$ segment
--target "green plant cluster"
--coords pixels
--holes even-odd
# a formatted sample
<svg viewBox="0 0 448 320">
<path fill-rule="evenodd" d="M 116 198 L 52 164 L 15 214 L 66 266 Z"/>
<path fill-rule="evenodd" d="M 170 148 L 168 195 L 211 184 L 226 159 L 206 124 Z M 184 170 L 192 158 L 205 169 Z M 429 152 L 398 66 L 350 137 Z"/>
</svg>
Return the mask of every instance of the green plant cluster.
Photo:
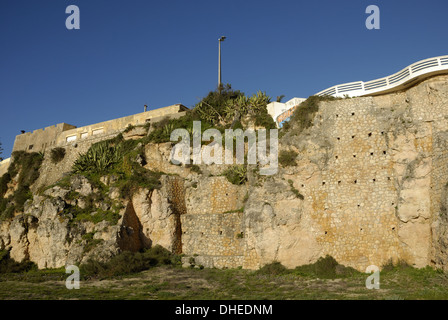
<svg viewBox="0 0 448 320">
<path fill-rule="evenodd" d="M 333 257 L 327 255 L 324 257 L 320 257 L 315 263 L 296 267 L 292 272 L 296 274 L 314 277 L 330 279 L 338 278 L 342 278 L 354 275 L 359 274 L 359 272 L 353 268 L 344 266 L 338 263 Z"/>
<path fill-rule="evenodd" d="M 75 162 L 72 169 L 74 173 L 103 173 L 110 168 L 121 161 L 124 155 L 125 150 L 122 142 L 115 145 L 108 141 L 102 141 L 92 145 L 87 152 L 79 156 L 79 157 Z"/>
<path fill-rule="evenodd" d="M 310 96 L 296 108 L 296 109 L 291 117 L 290 121 L 283 124 L 281 136 L 287 131 L 293 130 L 297 134 L 312 126 L 314 119 L 315 115 L 319 110 L 319 103 L 322 101 L 331 101 L 343 99 L 330 96 Z"/>
<path fill-rule="evenodd" d="M 94 223 L 98 223 L 102 221 L 109 221 L 112 225 L 116 225 L 121 217 L 119 212 L 123 207 L 119 204 L 115 204 L 112 208 L 108 210 L 104 210 L 100 208 L 97 208 L 93 205 L 82 208 L 78 206 L 72 206 L 70 205 L 64 210 L 63 215 L 65 217 L 69 217 L 71 224 L 78 222 L 89 221 Z"/>
<path fill-rule="evenodd" d="M 94 236 L 95 232 L 90 232 L 88 233 L 87 233 L 82 236 L 82 240 L 83 240 L 86 242 L 84 246 L 84 254 L 90 251 L 96 246 L 104 241 L 103 239 L 94 239 Z"/>
<path fill-rule="evenodd" d="M 226 84 L 226 85 L 209 92 L 199 103 L 195 105 L 194 110 L 195 114 L 197 114 L 200 120 L 216 125 L 220 123 L 220 122 L 224 122 L 226 118 L 225 109 L 228 109 L 229 105 L 229 101 L 237 101 L 239 97 L 244 97 L 244 93 L 243 93 L 238 90 L 233 90 L 230 84 Z"/>
<path fill-rule="evenodd" d="M 282 150 L 279 152 L 278 159 L 279 164 L 283 166 L 284 167 L 291 166 L 295 166 L 296 164 L 295 158 L 296 159 L 298 155 L 298 154 L 296 151 L 292 150 L 286 151 L 288 150 Z"/>
<path fill-rule="evenodd" d="M 37 269 L 37 267 L 34 263 L 29 261 L 30 260 L 25 260 L 19 263 L 10 258 L 10 252 L 7 250 L 0 250 L 0 274 L 3 273 L 21 273 L 26 272 L 33 269 Z"/>
<path fill-rule="evenodd" d="M 198 165 L 194 164 L 189 164 L 185 165 L 186 168 L 190 168 L 191 171 L 199 174 L 202 174 L 202 171 Z"/>
<path fill-rule="evenodd" d="M 39 170 L 43 160 L 43 153 L 28 153 L 24 151 L 17 151 L 12 153 L 12 162 L 7 171 L 0 179 L 0 220 L 9 219 L 13 217 L 15 211 L 23 211 L 23 207 L 27 199 L 32 199 L 32 194 L 29 187 L 39 178 Z M 12 181 L 13 177 L 17 179 L 17 184 L 16 191 L 6 199 L 4 197 L 8 189 L 8 184 Z"/>
<path fill-rule="evenodd" d="M 291 191 L 296 195 L 296 197 L 302 200 L 304 200 L 304 196 L 294 187 L 293 182 L 290 178 L 288 181 L 288 182 L 290 186 Z"/>
<path fill-rule="evenodd" d="M 91 146 L 89 150 L 78 158 L 73 167 L 73 173 L 77 173 L 82 174 L 98 187 L 102 185 L 99 181 L 102 175 L 114 175 L 119 179 L 112 185 L 118 187 L 122 198 L 127 198 L 131 197 L 134 191 L 141 187 L 152 190 L 160 187 L 160 180 L 161 173 L 145 169 L 142 164 L 137 162 L 137 158 L 144 162 L 143 146 L 142 142 L 138 140 L 126 140 L 120 135 L 113 139 L 100 142 Z"/>
<path fill-rule="evenodd" d="M 206 130 L 213 127 L 212 124 L 200 118 L 196 112 L 192 111 L 187 111 L 187 113 L 182 117 L 174 119 L 171 119 L 167 117 L 158 122 L 151 124 L 152 131 L 149 134 L 144 140 L 143 143 L 164 143 L 170 141 L 170 136 L 173 130 L 182 128 L 187 130 L 190 133 L 191 143 L 193 139 L 193 121 L 201 121 L 201 134 Z M 224 128 L 217 127 L 215 128 L 224 133 Z"/>
<path fill-rule="evenodd" d="M 233 184 L 237 185 L 241 185 L 245 183 L 247 180 L 247 167 L 244 165 L 234 165 L 225 170 L 223 174 L 227 179 L 227 180 Z"/>
<path fill-rule="evenodd" d="M 275 262 L 265 265 L 255 272 L 258 274 L 265 275 L 282 275 L 291 274 L 310 277 L 317 278 L 328 279 L 343 278 L 358 275 L 360 272 L 350 267 L 347 267 L 340 264 L 331 256 L 327 255 L 327 256 L 319 258 L 315 263 L 299 266 L 294 269 L 288 269 L 279 262 Z"/>
<path fill-rule="evenodd" d="M 219 90 L 211 91 L 194 107 L 193 111 L 199 116 L 200 120 L 211 123 L 215 126 L 230 126 L 232 128 L 242 128 L 241 121 L 247 116 L 254 121 L 256 126 L 264 127 L 268 129 L 276 128 L 275 122 L 268 113 L 266 107 L 272 99 L 263 92 L 259 91 L 251 96 L 247 96 L 238 90 L 234 91 L 228 83 Z"/>
<path fill-rule="evenodd" d="M 153 247 L 140 252 L 123 251 L 106 262 L 101 262 L 91 259 L 80 266 L 80 273 L 85 278 L 107 278 L 135 273 L 150 269 L 150 268 L 162 265 L 180 265 L 180 257 L 173 254 L 159 245 Z"/>
<path fill-rule="evenodd" d="M 161 187 L 160 178 L 163 173 L 148 170 L 143 167 L 145 163 L 142 140 L 124 140 L 121 134 L 113 139 L 102 141 L 92 145 L 86 153 L 80 155 L 73 165 L 71 174 L 63 178 L 56 184 L 62 188 L 70 190 L 72 179 L 79 175 L 85 177 L 93 187 L 94 192 L 84 196 L 73 190 L 69 191 L 65 196 L 67 206 L 61 214 L 62 218 L 68 219 L 70 224 L 75 224 L 82 221 L 89 221 L 96 223 L 106 220 L 115 226 L 121 217 L 120 212 L 124 207 L 120 199 L 113 200 L 109 197 L 112 188 L 116 188 L 122 200 L 131 198 L 135 191 L 141 188 L 152 190 Z M 112 181 L 106 185 L 102 182 L 102 177 Z M 74 200 L 84 205 L 78 205 Z"/>
<path fill-rule="evenodd" d="M 66 152 L 65 148 L 60 147 L 56 147 L 51 150 L 51 154 L 50 155 L 52 163 L 54 164 L 58 163 L 64 159 Z"/>
</svg>

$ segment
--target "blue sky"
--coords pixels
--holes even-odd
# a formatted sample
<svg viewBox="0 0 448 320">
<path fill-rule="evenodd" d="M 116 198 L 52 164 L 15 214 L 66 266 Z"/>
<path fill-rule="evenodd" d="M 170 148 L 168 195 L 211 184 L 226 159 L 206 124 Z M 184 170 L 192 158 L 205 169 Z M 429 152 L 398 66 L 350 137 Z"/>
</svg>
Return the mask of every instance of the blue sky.
<svg viewBox="0 0 448 320">
<path fill-rule="evenodd" d="M 129 0 L 0 0 L 0 141 L 3 145 L 3 157 L 9 157 L 16 136 L 21 130 L 30 131 L 62 122 L 82 126 L 141 112 L 145 103 L 152 109 L 178 103 L 191 107 L 217 85 L 218 39 L 222 34 L 228 37 L 222 44 L 222 81 L 248 94 L 261 90 L 274 98 L 279 95 L 286 95 L 285 101 L 294 97 L 307 97 L 335 84 L 361 80 L 366 81 L 389 75 L 418 60 L 448 54 L 446 33 L 448 29 L 448 2 L 444 0 L 339 0 L 289 1 L 283 0 L 171 1 Z M 373 4 L 380 8 L 380 30 L 369 30 L 365 27 L 366 7 Z M 80 30 L 67 30 L 65 8 L 70 5 L 77 5 L 80 10 Z"/>
</svg>

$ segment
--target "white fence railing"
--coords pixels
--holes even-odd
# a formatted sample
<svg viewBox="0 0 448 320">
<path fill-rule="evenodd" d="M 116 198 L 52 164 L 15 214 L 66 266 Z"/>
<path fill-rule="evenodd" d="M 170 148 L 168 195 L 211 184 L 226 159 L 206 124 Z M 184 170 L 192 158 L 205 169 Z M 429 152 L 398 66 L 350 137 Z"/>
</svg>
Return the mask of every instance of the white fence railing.
<svg viewBox="0 0 448 320">
<path fill-rule="evenodd" d="M 321 96 L 328 95 L 338 97 L 350 96 L 350 97 L 384 93 L 405 88 L 409 85 L 413 84 L 415 79 L 419 78 L 421 79 L 433 75 L 445 73 L 448 73 L 448 55 L 444 55 L 419 61 L 409 66 L 390 76 L 366 82 L 360 81 L 342 84 L 334 86 L 319 92 L 314 95 Z"/>
</svg>

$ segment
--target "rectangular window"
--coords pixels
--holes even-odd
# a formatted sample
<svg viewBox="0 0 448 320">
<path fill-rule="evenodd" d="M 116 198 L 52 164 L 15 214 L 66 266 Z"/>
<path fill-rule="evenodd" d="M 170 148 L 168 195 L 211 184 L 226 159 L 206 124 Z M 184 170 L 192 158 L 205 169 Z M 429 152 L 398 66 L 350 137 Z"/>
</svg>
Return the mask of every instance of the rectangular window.
<svg viewBox="0 0 448 320">
<path fill-rule="evenodd" d="M 33 149 L 33 145 L 29 145 L 29 150 L 32 150 Z"/>
<path fill-rule="evenodd" d="M 76 141 L 77 138 L 76 135 L 74 135 L 66 137 L 66 141 L 69 142 Z"/>
<path fill-rule="evenodd" d="M 95 135 L 103 134 L 104 133 L 104 129 L 102 127 L 101 129 L 97 129 L 93 130 L 92 134 Z"/>
</svg>

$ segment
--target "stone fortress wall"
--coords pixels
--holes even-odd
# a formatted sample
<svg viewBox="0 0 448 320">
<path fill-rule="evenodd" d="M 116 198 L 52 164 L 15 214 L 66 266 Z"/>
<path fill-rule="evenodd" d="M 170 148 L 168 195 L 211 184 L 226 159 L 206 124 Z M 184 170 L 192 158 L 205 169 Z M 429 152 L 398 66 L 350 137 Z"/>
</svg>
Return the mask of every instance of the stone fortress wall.
<svg viewBox="0 0 448 320">
<path fill-rule="evenodd" d="M 339 262 L 363 271 L 370 265 L 382 266 L 390 260 L 395 262 L 403 260 L 417 267 L 429 265 L 444 268 L 448 261 L 448 257 L 443 254 L 446 248 L 439 250 L 442 233 L 439 220 L 446 210 L 448 171 L 448 75 L 430 78 L 405 91 L 381 96 L 354 98 L 322 103 L 313 125 L 308 134 L 299 139 L 291 139 L 288 147 L 298 151 L 297 166 L 286 168 L 268 179 L 269 183 L 248 190 L 228 183 L 224 177 L 211 177 L 199 182 L 196 188 L 186 188 L 186 213 L 181 216 L 183 253 L 188 257 L 194 257 L 195 263 L 210 267 L 246 268 L 253 269 L 277 260 L 288 267 L 314 262 L 320 256 L 331 255 Z M 300 200 L 289 192 L 288 179 L 304 198 Z"/>
<path fill-rule="evenodd" d="M 179 175 L 164 178 L 167 196 L 155 190 L 150 202 L 145 195 L 134 207 L 141 222 L 148 220 L 148 236 L 154 245 L 167 243 L 173 252 L 186 254 L 185 261 L 194 258 L 195 264 L 207 267 L 255 269 L 276 260 L 289 267 L 315 262 L 319 257 L 329 254 L 342 264 L 364 271 L 368 265 L 382 266 L 390 260 L 396 261 L 403 260 L 417 267 L 429 265 L 448 269 L 448 241 L 444 240 L 448 224 L 446 220 L 448 169 L 448 75 L 439 75 L 422 81 L 403 91 L 376 96 L 345 99 L 321 103 L 312 127 L 300 135 L 290 132 L 281 148 L 295 150 L 298 154 L 295 166 L 281 168 L 278 173 L 251 187 L 234 185 L 210 167 L 205 166 L 206 174 L 192 174 L 187 168 L 167 164 L 172 144 L 149 145 L 144 148 L 149 168 Z M 45 148 L 66 145 L 68 155 L 57 167 L 44 161 L 41 175 L 36 185 L 48 185 L 69 167 L 76 155 L 93 141 L 101 140 L 126 128 L 128 124 L 144 124 L 147 118 L 152 122 L 164 116 L 159 115 L 149 118 L 141 114 L 81 128 L 66 128 Z M 154 227 L 162 218 L 156 218 L 155 211 L 161 211 L 160 217 L 167 216 L 171 223 Z M 169 116 L 182 116 L 183 108 L 178 104 Z M 156 206 L 155 195 L 167 203 L 166 207 Z M 150 213 L 142 213 L 142 206 L 155 205 Z M 49 129 L 48 133 L 64 128 L 63 124 Z M 25 135 L 23 143 L 17 145 L 30 149 Z M 292 189 L 296 189 L 304 198 L 296 196 Z M 92 133 L 103 128 L 101 135 Z M 82 133 L 90 134 L 83 140 Z M 77 147 L 73 145 L 85 141 Z"/>
<path fill-rule="evenodd" d="M 180 104 L 175 105 L 148 111 L 120 118 L 78 128 L 75 126 L 63 123 L 26 133 L 17 136 L 14 143 L 13 152 L 21 150 L 32 152 L 38 152 L 43 151 L 48 148 L 63 147 L 67 145 L 86 141 L 107 139 L 107 137 L 116 135 L 124 130 L 128 125 L 143 125 L 148 122 L 152 123 L 160 121 L 165 117 L 178 117 L 183 116 L 188 108 Z"/>
</svg>

